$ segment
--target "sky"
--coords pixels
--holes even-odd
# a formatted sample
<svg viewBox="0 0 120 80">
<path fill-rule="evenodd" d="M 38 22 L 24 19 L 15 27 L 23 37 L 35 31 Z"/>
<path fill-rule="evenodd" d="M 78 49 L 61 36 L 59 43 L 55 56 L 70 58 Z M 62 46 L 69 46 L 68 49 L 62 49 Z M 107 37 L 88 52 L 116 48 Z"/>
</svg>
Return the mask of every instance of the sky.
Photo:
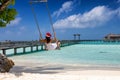
<svg viewBox="0 0 120 80">
<path fill-rule="evenodd" d="M 62 40 L 70 40 L 74 39 L 73 33 L 74 34 L 78 34 L 82 35 L 80 37 L 82 40 L 87 39 L 103 39 L 106 35 L 111 33 L 114 34 L 120 34 L 120 0 L 48 0 L 47 2 L 49 9 L 53 25 L 53 26 L 55 30 L 57 39 Z M 17 11 L 18 13 L 15 19 L 16 20 L 11 21 L 5 28 L 0 28 L 0 41 L 8 40 L 17 41 L 35 40 L 39 40 L 39 34 L 38 30 L 32 11 L 31 7 L 33 7 L 42 35 L 43 38 L 45 38 L 45 36 L 46 32 L 50 32 L 52 34 L 52 38 L 53 36 L 52 26 L 51 26 L 49 18 L 47 9 L 46 8 L 46 3 L 44 2 L 39 3 L 35 3 L 31 5 L 29 4 L 30 0 L 16 0 L 16 2 L 14 6 L 11 7 L 14 7 Z"/>
</svg>

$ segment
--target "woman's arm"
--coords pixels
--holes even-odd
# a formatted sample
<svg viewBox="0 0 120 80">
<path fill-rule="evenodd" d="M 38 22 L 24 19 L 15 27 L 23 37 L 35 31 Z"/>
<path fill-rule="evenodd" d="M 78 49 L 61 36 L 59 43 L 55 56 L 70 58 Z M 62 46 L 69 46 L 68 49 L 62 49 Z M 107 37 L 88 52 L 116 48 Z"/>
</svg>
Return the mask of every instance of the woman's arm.
<svg viewBox="0 0 120 80">
<path fill-rule="evenodd" d="M 44 39 L 38 40 L 42 43 L 45 43 L 47 41 Z"/>
</svg>

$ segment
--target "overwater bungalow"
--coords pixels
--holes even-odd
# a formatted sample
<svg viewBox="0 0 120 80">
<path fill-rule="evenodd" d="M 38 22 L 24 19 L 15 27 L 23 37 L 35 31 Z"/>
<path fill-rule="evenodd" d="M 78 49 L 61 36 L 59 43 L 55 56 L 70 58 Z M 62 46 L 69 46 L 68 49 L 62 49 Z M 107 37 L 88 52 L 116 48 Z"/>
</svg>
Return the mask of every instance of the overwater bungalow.
<svg viewBox="0 0 120 80">
<path fill-rule="evenodd" d="M 116 41 L 120 40 L 120 34 L 109 34 L 105 36 L 104 39 L 105 40 Z"/>
</svg>

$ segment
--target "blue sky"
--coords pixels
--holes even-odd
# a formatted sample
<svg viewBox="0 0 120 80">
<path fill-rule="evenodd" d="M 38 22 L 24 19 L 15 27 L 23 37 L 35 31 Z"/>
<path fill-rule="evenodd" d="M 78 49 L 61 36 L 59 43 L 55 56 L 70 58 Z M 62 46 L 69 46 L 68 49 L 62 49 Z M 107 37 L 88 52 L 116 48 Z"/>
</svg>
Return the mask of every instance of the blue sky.
<svg viewBox="0 0 120 80">
<path fill-rule="evenodd" d="M 116 34 L 120 34 L 120 0 L 48 0 L 48 4 L 52 19 L 54 28 L 55 28 L 56 34 L 58 39 L 62 40 L 67 39 L 73 39 L 73 34 L 76 33 L 82 34 L 81 35 L 81 39 L 103 39 L 104 36 L 110 33 Z M 0 41 L 7 40 L 37 40 L 39 39 L 39 35 L 37 27 L 32 13 L 30 3 L 29 5 L 29 0 L 16 0 L 16 4 L 12 7 L 16 8 L 18 15 L 17 15 L 15 20 L 11 21 L 11 23 L 6 26 L 8 27 L 4 28 L 0 28 Z M 51 34 L 53 34 L 48 15 L 45 3 L 38 3 L 32 5 L 36 14 L 43 37 L 44 37 L 46 32 L 51 32 Z"/>
</svg>

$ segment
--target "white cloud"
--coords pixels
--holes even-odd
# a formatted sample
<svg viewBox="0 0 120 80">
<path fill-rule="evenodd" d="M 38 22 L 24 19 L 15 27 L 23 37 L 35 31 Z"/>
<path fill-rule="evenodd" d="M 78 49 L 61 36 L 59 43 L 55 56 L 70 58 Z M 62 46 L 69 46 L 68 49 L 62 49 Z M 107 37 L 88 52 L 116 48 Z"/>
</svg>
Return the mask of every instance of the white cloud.
<svg viewBox="0 0 120 80">
<path fill-rule="evenodd" d="M 21 31 L 25 30 L 27 29 L 23 26 L 19 28 Z"/>
<path fill-rule="evenodd" d="M 120 0 L 116 1 L 119 3 L 120 3 Z"/>
<path fill-rule="evenodd" d="M 23 26 L 21 27 L 17 27 L 17 30 L 16 31 L 10 30 L 6 30 L 5 33 L 7 35 L 15 35 L 19 36 L 20 35 L 25 34 L 26 28 L 27 27 Z"/>
<path fill-rule="evenodd" d="M 66 31 L 67 30 L 62 30 L 64 29 L 60 30 L 61 33 L 65 33 Z"/>
<path fill-rule="evenodd" d="M 68 1 L 64 3 L 61 8 L 53 13 L 53 16 L 57 16 L 57 17 L 61 15 L 61 13 L 67 12 L 66 13 L 72 10 L 73 1 Z"/>
<path fill-rule="evenodd" d="M 17 35 L 20 35 L 24 34 L 25 30 L 26 32 L 26 27 L 24 26 L 19 27 L 19 30 L 17 31 Z"/>
<path fill-rule="evenodd" d="M 116 11 L 116 12 L 120 19 L 120 6 Z"/>
<path fill-rule="evenodd" d="M 18 17 L 16 19 L 10 22 L 11 23 L 7 25 L 9 26 L 14 26 L 20 23 L 21 19 L 22 18 Z"/>
<path fill-rule="evenodd" d="M 117 14 L 117 16 L 120 11 L 120 9 L 115 10 L 111 10 L 108 8 L 104 6 L 98 6 L 94 8 L 90 11 L 83 14 L 78 13 L 80 14 L 75 14 L 68 17 L 64 19 L 59 20 L 54 23 L 54 27 L 57 28 L 84 28 L 93 27 L 97 27 L 102 25 L 108 21 L 112 18 Z"/>
<path fill-rule="evenodd" d="M 6 29 L 5 34 L 9 35 L 13 33 L 9 30 L 7 30 Z"/>
</svg>

